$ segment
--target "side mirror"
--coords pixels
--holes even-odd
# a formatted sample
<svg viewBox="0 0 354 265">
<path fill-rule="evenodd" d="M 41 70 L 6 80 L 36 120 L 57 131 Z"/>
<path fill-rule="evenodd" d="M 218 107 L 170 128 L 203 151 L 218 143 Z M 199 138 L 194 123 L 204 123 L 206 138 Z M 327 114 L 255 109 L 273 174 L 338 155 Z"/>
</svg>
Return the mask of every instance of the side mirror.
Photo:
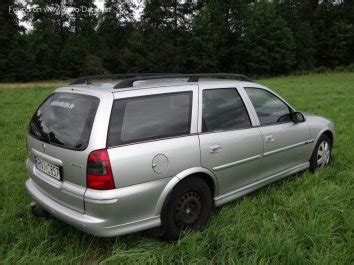
<svg viewBox="0 0 354 265">
<path fill-rule="evenodd" d="M 306 121 L 305 120 L 305 119 L 304 115 L 300 112 L 293 112 L 292 115 L 292 119 L 294 123 L 298 123 Z"/>
</svg>

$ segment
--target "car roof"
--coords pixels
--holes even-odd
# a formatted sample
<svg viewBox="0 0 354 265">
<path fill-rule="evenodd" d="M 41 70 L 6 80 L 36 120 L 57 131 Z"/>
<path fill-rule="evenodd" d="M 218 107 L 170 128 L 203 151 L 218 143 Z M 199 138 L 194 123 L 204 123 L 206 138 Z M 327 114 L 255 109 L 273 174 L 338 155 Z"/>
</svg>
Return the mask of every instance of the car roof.
<svg viewBox="0 0 354 265">
<path fill-rule="evenodd" d="M 183 86 L 196 84 L 201 85 L 217 83 L 218 86 L 223 84 L 226 86 L 234 85 L 236 84 L 242 86 L 255 86 L 259 87 L 258 83 L 247 81 L 231 80 L 212 78 L 201 78 L 196 82 L 188 82 L 188 77 L 184 78 L 163 79 L 143 80 L 139 80 L 134 82 L 133 86 L 122 88 L 114 88 L 119 82 L 120 80 L 100 82 L 95 83 L 91 84 L 71 84 L 62 88 L 68 88 L 72 90 L 76 89 L 81 90 L 85 90 L 104 91 L 114 93 L 124 91 L 153 88 L 162 87 Z"/>
</svg>

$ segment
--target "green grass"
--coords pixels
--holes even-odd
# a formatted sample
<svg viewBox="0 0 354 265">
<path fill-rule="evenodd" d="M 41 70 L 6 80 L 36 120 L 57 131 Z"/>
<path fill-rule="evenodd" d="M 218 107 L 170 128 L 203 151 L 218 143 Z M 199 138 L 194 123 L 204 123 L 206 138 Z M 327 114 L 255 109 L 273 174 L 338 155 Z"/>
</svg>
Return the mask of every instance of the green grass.
<svg viewBox="0 0 354 265">
<path fill-rule="evenodd" d="M 41 219 L 33 217 L 28 210 L 30 199 L 25 190 L 24 183 L 27 177 L 24 164 L 26 157 L 25 139 L 26 127 L 33 112 L 40 103 L 55 87 L 33 86 L 27 87 L 21 86 L 17 89 L 0 85 L 0 139 L 0 263 L 94 263 L 98 262 L 111 263 L 220 263 L 278 263 L 301 264 L 305 263 L 328 264 L 348 264 L 354 262 L 354 245 L 353 240 L 354 216 L 353 212 L 354 172 L 354 73 L 337 73 L 335 74 L 273 78 L 259 81 L 278 92 L 299 110 L 323 115 L 335 120 L 337 136 L 333 153 L 334 157 L 331 167 L 312 174 L 305 172 L 265 187 L 253 193 L 224 206 L 212 217 L 206 229 L 199 233 L 188 234 L 175 244 L 163 242 L 143 233 L 139 233 L 108 239 L 100 239 L 81 232 L 55 219 Z"/>
</svg>

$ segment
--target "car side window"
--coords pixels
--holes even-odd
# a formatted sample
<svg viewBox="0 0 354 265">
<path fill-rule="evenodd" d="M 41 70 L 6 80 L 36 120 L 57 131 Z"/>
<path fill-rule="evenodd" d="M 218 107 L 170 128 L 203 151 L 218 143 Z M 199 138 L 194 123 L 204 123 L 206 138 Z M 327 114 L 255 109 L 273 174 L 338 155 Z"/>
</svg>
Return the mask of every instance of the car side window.
<svg viewBox="0 0 354 265">
<path fill-rule="evenodd" d="M 202 131 L 206 132 L 222 130 L 230 130 L 234 129 L 247 128 L 251 127 L 251 122 L 246 108 L 239 94 L 235 88 L 222 88 L 218 89 L 208 89 L 203 91 L 203 99 L 202 122 Z"/>
<path fill-rule="evenodd" d="M 281 100 L 278 97 L 266 90 L 258 88 L 244 88 L 249 97 L 255 109 L 259 119 L 260 125 L 267 125 L 287 122 L 291 122 L 290 108 Z"/>
<path fill-rule="evenodd" d="M 107 141 L 107 146 L 113 146 L 156 139 L 190 134 L 192 99 L 192 92 L 182 92 L 176 93 L 163 94 L 130 98 L 116 100 L 113 105 Z"/>
</svg>

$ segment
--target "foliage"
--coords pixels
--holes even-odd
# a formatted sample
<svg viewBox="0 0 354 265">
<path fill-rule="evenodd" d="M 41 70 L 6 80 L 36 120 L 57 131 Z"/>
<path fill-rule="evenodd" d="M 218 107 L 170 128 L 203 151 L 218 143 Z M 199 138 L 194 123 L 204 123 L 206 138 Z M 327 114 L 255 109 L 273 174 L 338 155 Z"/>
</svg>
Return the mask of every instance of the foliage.
<svg viewBox="0 0 354 265">
<path fill-rule="evenodd" d="M 0 79 L 7 80 L 11 80 L 16 72 L 16 60 L 18 59 L 18 55 L 17 51 L 21 48 L 18 44 L 19 42 L 21 28 L 18 25 L 18 20 L 16 16 L 13 12 L 9 12 L 9 6 L 15 7 L 14 0 L 6 0 L 0 2 Z"/>
<path fill-rule="evenodd" d="M 46 80 L 56 78 L 71 78 L 87 74 L 141 72 L 234 72 L 257 76 L 279 75 L 321 67 L 330 68 L 341 66 L 346 67 L 354 62 L 354 1 L 316 0 L 224 0 L 188 1 L 150 0 L 142 7 L 140 18 L 134 13 L 139 7 L 124 0 L 105 0 L 105 9 L 99 12 L 94 12 L 94 0 L 63 1 L 59 0 L 32 0 L 27 6 L 38 8 L 27 11 L 23 20 L 34 28 L 26 31 L 21 27 L 14 12 L 9 12 L 9 6 L 14 7 L 14 0 L 5 0 L 0 3 L 0 81 Z"/>
<path fill-rule="evenodd" d="M 255 3 L 248 21 L 247 21 L 244 35 L 241 39 L 242 43 L 243 62 L 246 67 L 246 72 L 253 74 L 261 74 L 266 73 L 274 75 L 290 72 L 294 64 L 294 51 L 295 45 L 291 30 L 286 25 L 285 21 L 277 14 L 273 4 L 266 1 L 261 1 L 256 3 Z"/>
</svg>

